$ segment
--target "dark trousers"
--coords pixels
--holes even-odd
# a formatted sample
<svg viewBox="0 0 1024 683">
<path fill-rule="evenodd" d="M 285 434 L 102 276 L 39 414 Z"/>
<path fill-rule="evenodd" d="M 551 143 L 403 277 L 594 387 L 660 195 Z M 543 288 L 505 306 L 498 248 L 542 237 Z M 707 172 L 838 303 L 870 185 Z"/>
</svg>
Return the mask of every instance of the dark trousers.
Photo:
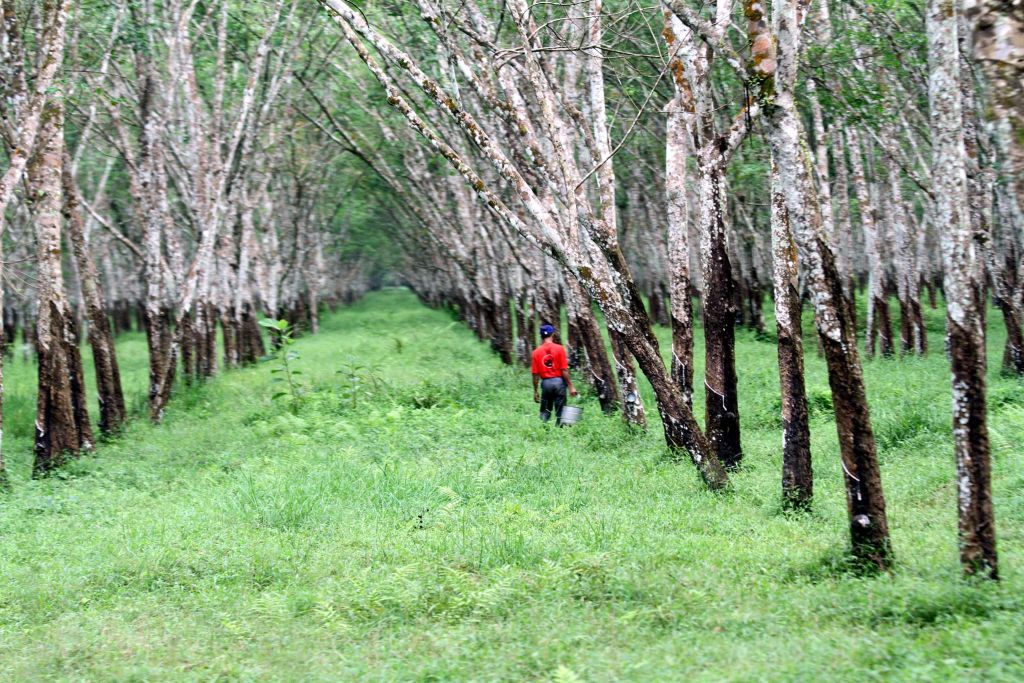
<svg viewBox="0 0 1024 683">
<path fill-rule="evenodd" d="M 556 424 L 561 425 L 562 412 L 566 402 L 567 388 L 564 380 L 560 377 L 542 379 L 541 384 L 540 419 L 544 422 L 548 422 L 553 411 L 556 416 Z"/>
</svg>

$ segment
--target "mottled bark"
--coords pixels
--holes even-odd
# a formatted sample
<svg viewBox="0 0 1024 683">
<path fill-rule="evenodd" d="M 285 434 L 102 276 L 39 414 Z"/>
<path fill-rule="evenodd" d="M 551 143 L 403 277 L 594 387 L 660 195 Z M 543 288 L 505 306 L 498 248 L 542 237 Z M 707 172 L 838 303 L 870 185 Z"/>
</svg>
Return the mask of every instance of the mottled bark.
<svg viewBox="0 0 1024 683">
<path fill-rule="evenodd" d="M 145 286 L 144 322 L 147 339 L 149 366 L 149 400 L 150 418 L 154 423 L 162 420 L 164 410 L 169 399 L 177 364 L 178 349 L 172 345 L 173 332 L 169 323 L 165 285 L 168 279 L 163 260 L 164 229 L 168 220 L 167 183 L 161 134 L 161 116 L 162 102 L 151 56 L 144 50 L 137 54 L 136 66 L 140 79 L 138 96 L 140 113 L 139 152 L 136 163 L 137 177 L 133 185 L 136 221 L 142 226 L 144 257 L 143 271 Z"/>
<path fill-rule="evenodd" d="M 565 347 L 569 367 L 573 372 L 581 376 L 586 382 L 590 377 L 590 368 L 581 332 L 577 324 L 577 311 L 570 306 L 567 312 L 567 338 L 557 340 Z"/>
<path fill-rule="evenodd" d="M 877 343 L 881 355 L 888 357 L 893 355 L 892 330 L 885 283 L 885 276 L 872 199 L 865 171 L 859 135 L 855 128 L 848 128 L 846 133 L 851 165 L 851 176 L 858 202 L 858 210 L 863 234 L 864 246 L 868 261 L 868 297 L 868 320 L 865 335 L 865 350 L 868 357 L 874 357 Z"/>
<path fill-rule="evenodd" d="M 993 261 L 990 268 L 993 282 L 993 303 L 1001 310 L 1007 335 L 1007 339 L 1003 355 L 1003 372 L 1011 375 L 1024 376 L 1024 337 L 1023 322 L 1019 305 L 1015 295 L 1020 291 L 1021 285 L 1019 279 L 1020 251 L 1012 237 L 999 254 L 994 253 L 999 247 L 989 247 L 989 256 Z"/>
<path fill-rule="evenodd" d="M 68 303 L 63 281 L 61 239 L 62 225 L 63 108 L 57 95 L 52 94 L 44 109 L 39 139 L 44 143 L 29 163 L 27 174 L 34 217 L 37 248 L 37 297 L 38 301 L 37 340 L 39 390 L 36 420 L 34 474 L 43 475 L 62 465 L 68 458 L 92 446 L 92 442 L 80 356 L 73 316 Z"/>
<path fill-rule="evenodd" d="M 647 426 L 646 414 L 640 394 L 633 360 L 620 334 L 613 329 L 609 329 L 609 336 L 619 384 L 622 394 L 623 419 L 631 426 L 643 429 Z"/>
<path fill-rule="evenodd" d="M 742 458 L 735 358 L 735 321 L 736 311 L 732 267 L 727 250 L 724 212 L 725 190 L 723 173 L 714 161 L 707 160 L 698 167 L 698 184 L 702 209 L 701 244 L 703 276 L 705 286 L 702 299 L 705 351 L 706 434 L 723 464 L 731 468 L 738 466 Z"/>
<path fill-rule="evenodd" d="M 240 327 L 240 322 L 234 311 L 230 309 L 222 309 L 219 320 L 222 332 L 222 341 L 224 349 L 224 366 L 227 368 L 234 368 L 239 366 L 241 362 L 240 355 L 241 334 Z"/>
<path fill-rule="evenodd" d="M 536 345 L 536 338 L 534 314 L 529 299 L 529 294 L 524 289 L 515 300 L 516 310 L 516 355 L 519 363 L 526 367 L 530 367 L 530 355 L 532 350 Z"/>
<path fill-rule="evenodd" d="M 3 453 L 4 419 L 4 376 L 3 372 L 5 359 L 8 355 L 8 348 L 14 337 L 11 328 L 8 324 L 8 319 L 3 286 L 4 255 L 2 233 L 0 233 L 0 309 L 4 314 L 4 324 L 0 332 L 0 493 L 4 493 L 10 490 L 10 482 Z M 0 220 L 0 227 L 2 227 L 2 220 Z"/>
<path fill-rule="evenodd" d="M 201 331 L 202 335 L 201 343 L 202 351 L 202 361 L 200 365 L 200 371 L 202 379 L 207 379 L 216 374 L 218 357 L 216 340 L 217 336 L 217 322 L 220 314 L 215 304 L 208 300 L 204 303 L 200 303 L 196 308 L 201 308 L 204 312 Z"/>
<path fill-rule="evenodd" d="M 917 235 L 913 232 L 914 224 L 908 217 L 901 186 L 902 176 L 891 156 L 885 155 L 890 195 L 889 219 L 894 239 L 895 256 L 894 260 L 897 296 L 900 309 L 900 323 L 901 353 L 925 354 L 927 349 L 927 337 L 922 314 L 920 298 L 920 285 L 921 277 L 916 253 L 917 249 Z"/>
<path fill-rule="evenodd" d="M 690 276 L 690 259 L 686 178 L 687 132 L 687 106 L 692 118 L 692 102 L 687 102 L 685 81 L 681 72 L 681 65 L 674 65 L 674 77 L 678 79 L 676 96 L 669 106 L 666 140 L 666 187 L 669 231 L 668 246 L 672 340 L 672 356 L 671 373 L 682 392 L 686 404 L 692 407 L 694 368 L 694 326 Z"/>
<path fill-rule="evenodd" d="M 734 232 L 733 251 L 734 262 L 738 265 L 737 307 L 742 310 L 742 314 L 737 316 L 737 323 L 741 322 L 750 330 L 762 336 L 765 332 L 763 309 L 764 292 L 759 267 L 759 234 L 748 209 L 743 203 L 743 197 L 738 197 L 732 204 Z"/>
<path fill-rule="evenodd" d="M 536 304 L 537 316 L 540 324 L 549 324 L 553 326 L 558 334 L 561 335 L 562 323 L 560 293 L 558 287 L 541 283 L 537 289 L 537 300 Z"/>
<path fill-rule="evenodd" d="M 1021 330 L 1022 320 L 1020 315 L 1014 306 L 1001 298 L 998 302 L 1007 332 L 1007 339 L 1003 359 L 1003 372 L 1018 376 L 1024 376 L 1024 335 Z"/>
<path fill-rule="evenodd" d="M 607 122 L 603 66 L 602 0 L 591 0 L 588 33 L 591 49 L 587 52 L 586 66 L 589 100 L 593 121 L 594 151 L 596 155 L 600 217 L 604 224 L 604 229 L 608 235 L 617 236 L 617 214 L 614 164 Z M 622 402 L 623 419 L 630 425 L 645 428 L 647 424 L 645 413 L 637 382 L 632 358 L 614 327 L 608 327 Z"/>
<path fill-rule="evenodd" d="M 2 11 L 4 51 L 6 57 L 13 60 L 9 64 L 11 80 L 6 82 L 3 91 L 6 122 L 16 125 L 14 129 L 4 131 L 11 146 L 6 155 L 8 164 L 0 179 L 0 311 L 4 308 L 4 290 L 2 241 L 5 232 L 7 207 L 24 175 L 30 159 L 39 144 L 38 138 L 44 123 L 44 110 L 49 91 L 63 63 L 67 24 L 72 4 L 71 0 L 48 0 L 42 4 L 39 41 L 35 63 L 38 67 L 30 90 L 22 62 L 25 50 L 22 31 L 14 3 L 4 2 Z M 3 403 L 4 397 L 3 354 L 0 352 L 0 491 L 6 491 L 10 485 L 3 454 Z M 14 340 L 12 336 L 3 338 L 4 349 Z"/>
<path fill-rule="evenodd" d="M 663 2 L 674 15 L 664 33 L 670 45 L 678 44 L 679 63 L 676 68 L 685 83 L 689 90 L 694 106 L 693 132 L 697 173 L 697 200 L 702 279 L 701 306 L 705 340 L 706 433 L 719 459 L 727 467 L 736 467 L 742 459 L 735 359 L 735 285 L 727 246 L 725 171 L 730 156 L 747 134 L 749 120 L 756 115 L 756 102 L 742 111 L 726 133 L 720 133 L 717 126 L 718 110 L 712 92 L 712 53 L 702 45 L 702 39 L 714 43 L 721 39 L 728 25 L 731 3 L 724 0 L 717 5 L 715 25 L 709 26 L 699 20 L 684 2 Z"/>
<path fill-rule="evenodd" d="M 241 325 L 242 340 L 241 349 L 241 362 L 245 365 L 253 364 L 266 355 L 266 350 L 261 329 L 256 316 L 251 308 L 247 306 L 243 311 Z"/>
<path fill-rule="evenodd" d="M 815 321 L 828 369 L 845 482 L 852 552 L 857 561 L 885 569 L 892 564 L 885 502 L 860 361 L 857 355 L 855 328 L 832 251 L 825 236 L 811 176 L 811 163 L 801 144 L 802 132 L 794 101 L 794 91 L 799 53 L 798 3 L 794 0 L 777 0 L 773 4 L 778 70 L 770 89 L 771 103 L 766 109 L 769 121 L 769 138 L 773 159 L 778 168 L 785 207 L 798 248 L 815 312 Z"/>
<path fill-rule="evenodd" d="M 953 427 L 959 519 L 960 560 L 965 574 L 998 579 L 994 513 L 992 503 L 990 450 L 986 418 L 985 353 L 984 316 L 985 309 L 983 256 L 970 221 L 961 93 L 958 33 L 956 5 L 952 0 L 928 0 L 926 9 L 930 76 L 929 89 L 933 158 L 932 173 L 935 201 L 934 216 L 942 244 L 945 292 L 947 304 L 947 330 L 952 369 Z"/>
<path fill-rule="evenodd" d="M 514 352 L 514 338 L 513 334 L 514 326 L 512 318 L 512 310 L 507 299 L 502 295 L 495 307 L 496 323 L 496 348 L 504 364 L 512 365 L 515 359 Z"/>
<path fill-rule="evenodd" d="M 0 178 L 0 236 L 7 207 L 26 169 L 26 165 L 37 146 L 46 142 L 37 140 L 42 133 L 44 110 L 50 88 L 63 63 L 67 23 L 72 4 L 71 0 L 43 0 L 40 19 L 41 39 L 36 62 L 39 66 L 30 94 L 27 90 L 27 83 L 19 65 L 14 66 L 16 81 L 12 92 L 6 93 L 9 99 L 6 105 L 15 107 L 11 117 L 17 121 L 16 137 L 8 154 L 8 166 Z M 5 39 L 21 42 L 21 32 L 17 25 L 19 21 L 13 6 L 5 2 L 3 14 Z M 11 46 L 20 51 L 23 45 Z"/>
<path fill-rule="evenodd" d="M 62 168 L 64 214 L 75 260 L 78 266 L 81 290 L 88 318 L 88 340 L 92 350 L 100 411 L 99 426 L 102 433 L 109 435 L 119 432 L 127 417 L 116 352 L 110 324 L 110 318 L 100 290 L 99 278 L 94 263 L 90 246 L 85 233 L 85 225 L 81 211 L 78 189 L 73 175 L 71 157 L 65 153 Z"/>
<path fill-rule="evenodd" d="M 832 146 L 835 174 L 835 181 L 833 195 L 835 239 L 829 241 L 835 248 L 836 267 L 843 285 L 843 289 L 847 306 L 852 310 L 855 306 L 856 286 L 853 258 L 854 251 L 852 227 L 849 202 L 849 185 L 846 155 L 842 137 L 839 133 L 832 136 Z"/>
<path fill-rule="evenodd" d="M 809 418 L 805 387 L 802 336 L 802 301 L 797 263 L 798 255 L 791 227 L 791 216 L 802 222 L 807 221 L 805 199 L 784 185 L 803 181 L 808 188 L 812 187 L 810 175 L 794 144 L 801 136 L 792 96 L 798 50 L 799 27 L 795 22 L 795 5 L 779 2 L 773 21 L 774 37 L 768 33 L 762 4 L 755 0 L 745 4 L 749 37 L 753 46 L 753 60 L 750 68 L 752 80 L 761 86 L 758 96 L 764 99 L 772 125 L 771 220 L 772 265 L 783 429 L 782 497 L 785 508 L 808 508 L 813 498 L 813 475 L 810 444 Z M 822 209 L 830 208 L 830 204 L 823 204 Z"/>
<path fill-rule="evenodd" d="M 575 316 L 574 325 L 581 339 L 581 343 L 585 352 L 590 379 L 603 411 L 607 414 L 615 412 L 620 406 L 620 395 L 607 350 L 595 315 L 590 307 L 590 303 L 582 289 L 576 281 L 567 282 L 568 296 L 578 300 L 578 309 Z"/>
<path fill-rule="evenodd" d="M 963 0 L 963 10 L 970 32 L 968 40 L 973 58 L 982 67 L 989 96 L 988 116 L 997 127 L 997 139 L 1002 147 L 1006 165 L 1014 184 L 1016 197 L 1024 197 L 1024 98 L 1021 94 L 1024 89 L 1024 4 L 1017 0 Z"/>
<path fill-rule="evenodd" d="M 808 406 L 806 396 L 801 322 L 802 308 L 797 267 L 797 249 L 790 229 L 788 212 L 778 170 L 772 172 L 772 243 L 773 277 L 782 415 L 783 439 L 782 496 L 784 507 L 809 508 L 813 498 L 813 476 Z"/>
</svg>

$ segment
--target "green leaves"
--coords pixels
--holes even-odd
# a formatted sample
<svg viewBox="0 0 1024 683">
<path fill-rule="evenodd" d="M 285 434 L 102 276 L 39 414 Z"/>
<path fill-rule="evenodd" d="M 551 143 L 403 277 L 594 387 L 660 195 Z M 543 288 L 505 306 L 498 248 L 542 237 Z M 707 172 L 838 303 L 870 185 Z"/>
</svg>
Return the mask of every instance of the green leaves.
<svg viewBox="0 0 1024 683">
<path fill-rule="evenodd" d="M 279 320 L 271 318 L 264 318 L 259 321 L 260 326 L 270 331 L 273 350 L 263 360 L 270 361 L 278 361 L 280 364 L 270 370 L 272 376 L 269 381 L 270 385 L 286 385 L 286 390 L 275 391 L 271 396 L 271 400 L 276 401 L 284 399 L 290 399 L 290 409 L 296 414 L 301 404 L 305 388 L 299 383 L 298 378 L 302 372 L 293 368 L 290 364 L 299 358 L 299 354 L 291 347 L 295 344 L 294 329 L 287 320 Z"/>
<path fill-rule="evenodd" d="M 259 321 L 259 325 L 268 329 L 280 332 L 288 331 L 290 325 L 287 320 L 280 319 L 264 318 Z"/>
</svg>

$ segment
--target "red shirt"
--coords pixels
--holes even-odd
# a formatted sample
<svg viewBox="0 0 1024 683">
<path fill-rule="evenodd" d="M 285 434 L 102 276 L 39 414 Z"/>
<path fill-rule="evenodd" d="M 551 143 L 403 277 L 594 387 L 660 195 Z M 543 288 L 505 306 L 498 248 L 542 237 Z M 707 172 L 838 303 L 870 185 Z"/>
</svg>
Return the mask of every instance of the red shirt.
<svg viewBox="0 0 1024 683">
<path fill-rule="evenodd" d="M 543 379 L 561 377 L 562 371 L 568 369 L 566 352 L 562 346 L 552 341 L 547 341 L 535 350 L 532 355 L 532 373 L 539 376 Z"/>
</svg>

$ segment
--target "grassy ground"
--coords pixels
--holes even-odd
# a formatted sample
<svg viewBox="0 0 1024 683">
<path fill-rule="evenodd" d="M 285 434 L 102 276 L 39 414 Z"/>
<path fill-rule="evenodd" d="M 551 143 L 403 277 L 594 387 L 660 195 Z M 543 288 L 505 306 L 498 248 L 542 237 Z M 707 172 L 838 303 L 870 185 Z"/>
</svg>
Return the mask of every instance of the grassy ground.
<svg viewBox="0 0 1024 683">
<path fill-rule="evenodd" d="M 845 507 L 824 367 L 809 345 L 809 388 L 814 416 L 815 511 L 792 517 L 779 512 L 780 441 L 775 346 L 740 332 L 738 356 L 746 461 L 728 494 L 707 493 L 690 465 L 667 461 L 659 433 L 633 434 L 587 399 L 582 424 L 557 432 L 537 424 L 525 372 L 506 368 L 446 313 L 421 308 L 407 292 L 387 290 L 327 319 L 320 337 L 300 340 L 298 364 L 312 389 L 296 414 L 271 399 L 269 366 L 226 374 L 204 388 L 179 394 L 162 428 L 136 421 L 125 436 L 46 481 L 28 481 L 33 380 L 31 367 L 17 360 L 8 370 L 9 456 L 16 491 L 0 501 L 0 680 L 556 680 L 1020 680 L 1024 675 L 1024 471 L 1017 446 L 1024 437 L 1024 392 L 1017 381 L 991 376 L 996 505 L 1004 582 L 996 587 L 962 582 L 957 564 L 948 367 L 942 352 L 942 314 L 929 311 L 932 351 L 928 358 L 868 362 L 866 375 L 879 442 L 898 569 L 890 575 L 862 577 L 844 571 Z M 128 338 L 121 343 L 132 404 L 142 405 L 145 371 L 142 339 Z M 1003 336 L 993 323 L 992 348 L 995 359 Z"/>
</svg>

